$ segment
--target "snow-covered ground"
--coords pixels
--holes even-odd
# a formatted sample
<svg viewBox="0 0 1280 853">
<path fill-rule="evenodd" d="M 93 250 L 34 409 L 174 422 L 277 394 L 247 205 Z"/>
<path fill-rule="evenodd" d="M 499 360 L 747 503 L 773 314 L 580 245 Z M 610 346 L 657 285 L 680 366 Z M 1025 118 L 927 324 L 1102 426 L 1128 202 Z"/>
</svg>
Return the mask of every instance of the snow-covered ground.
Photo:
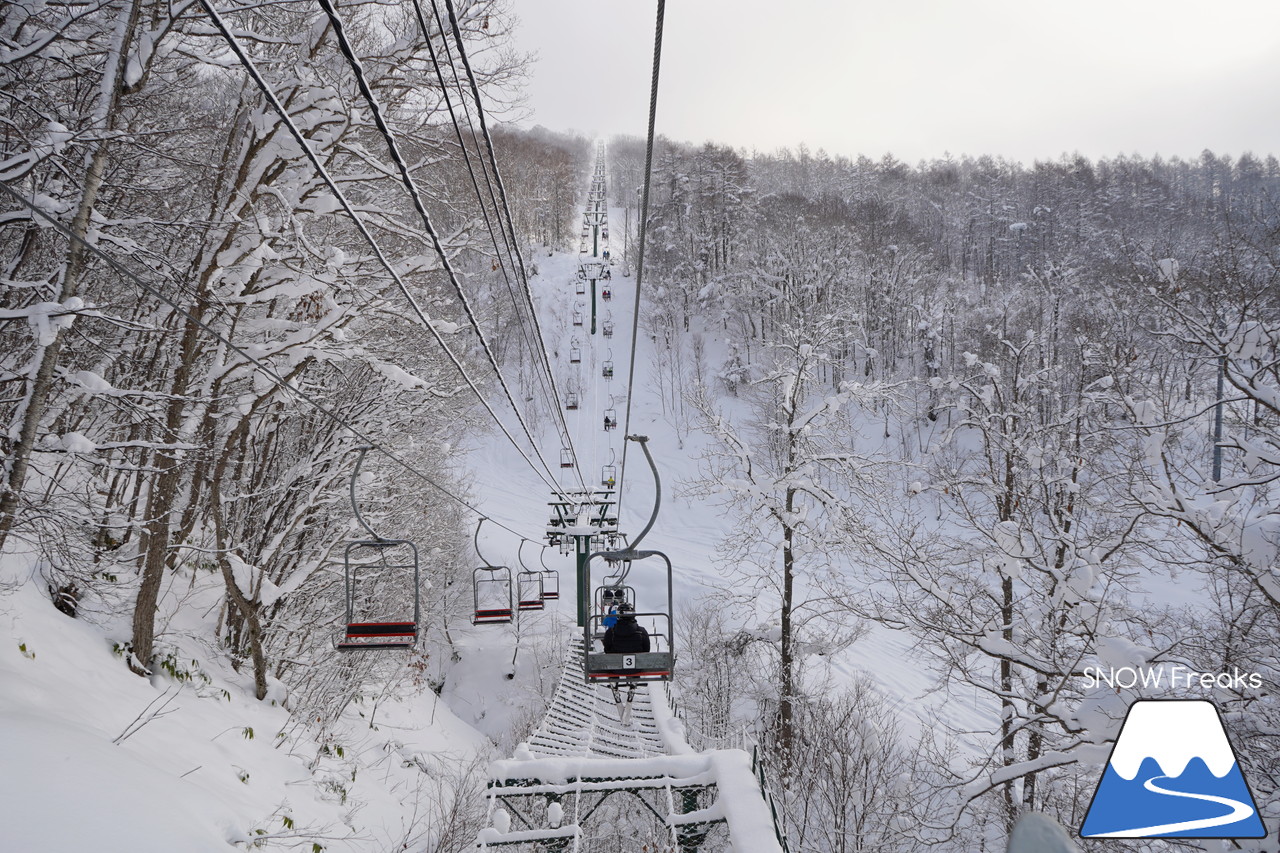
<svg viewBox="0 0 1280 853">
<path fill-rule="evenodd" d="M 250 680 L 215 663 L 219 658 L 176 660 L 148 680 L 131 675 L 99 626 L 58 613 L 34 587 L 26 584 L 1 598 L 0 688 L 0 823 L 3 849 L 15 851 L 226 851 L 231 844 L 319 842 L 327 850 L 397 849 L 403 841 L 429 833 L 432 815 L 405 810 L 414 790 L 447 789 L 491 749 L 487 739 L 459 719 L 428 689 L 410 698 L 351 706 L 336 726 L 322 734 L 292 719 L 277 703 L 253 700 Z M 15 582 L 18 560 L 7 561 L 5 581 Z"/>
</svg>

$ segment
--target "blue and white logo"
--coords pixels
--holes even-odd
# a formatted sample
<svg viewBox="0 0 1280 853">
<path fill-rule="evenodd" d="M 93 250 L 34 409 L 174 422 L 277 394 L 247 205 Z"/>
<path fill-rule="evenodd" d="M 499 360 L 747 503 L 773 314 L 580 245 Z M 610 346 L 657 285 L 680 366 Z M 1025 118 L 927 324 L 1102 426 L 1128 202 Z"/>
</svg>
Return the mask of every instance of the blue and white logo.
<svg viewBox="0 0 1280 853">
<path fill-rule="evenodd" d="M 1139 700 L 1130 709 L 1079 834 L 1086 838 L 1261 838 L 1267 835 L 1214 704 L 1204 700 Z"/>
</svg>

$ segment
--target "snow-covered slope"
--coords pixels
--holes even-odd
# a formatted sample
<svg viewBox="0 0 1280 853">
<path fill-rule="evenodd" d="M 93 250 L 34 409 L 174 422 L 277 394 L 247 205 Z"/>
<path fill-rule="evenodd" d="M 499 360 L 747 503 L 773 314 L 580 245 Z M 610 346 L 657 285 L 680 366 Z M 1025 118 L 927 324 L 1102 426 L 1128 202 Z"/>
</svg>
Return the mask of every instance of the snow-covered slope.
<svg viewBox="0 0 1280 853">
<path fill-rule="evenodd" d="M 320 734 L 293 720 L 278 704 L 254 701 L 249 679 L 204 660 L 172 659 L 149 681 L 130 674 L 100 627 L 55 611 L 33 586 L 25 584 L 0 600 L 0 757 L 0 823 L 5 851 L 226 851 L 231 844 L 318 842 L 326 851 L 391 849 L 410 839 L 422 843 L 437 831 L 426 804 L 447 802 L 453 788 L 469 786 L 491 748 L 487 739 L 461 721 L 427 688 L 409 698 L 352 705 L 333 728 Z M 5 581 L 14 584 L 23 573 L 17 558 L 5 562 Z"/>
</svg>

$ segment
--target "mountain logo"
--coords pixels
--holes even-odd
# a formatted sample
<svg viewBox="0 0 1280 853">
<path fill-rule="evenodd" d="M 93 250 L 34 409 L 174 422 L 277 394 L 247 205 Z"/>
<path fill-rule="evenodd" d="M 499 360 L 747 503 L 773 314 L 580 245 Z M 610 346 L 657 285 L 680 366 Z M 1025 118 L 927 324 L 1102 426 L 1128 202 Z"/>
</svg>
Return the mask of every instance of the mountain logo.
<svg viewBox="0 0 1280 853">
<path fill-rule="evenodd" d="M 1085 838 L 1261 838 L 1267 835 L 1214 703 L 1203 700 L 1140 700 L 1131 705 L 1079 834 Z"/>
</svg>

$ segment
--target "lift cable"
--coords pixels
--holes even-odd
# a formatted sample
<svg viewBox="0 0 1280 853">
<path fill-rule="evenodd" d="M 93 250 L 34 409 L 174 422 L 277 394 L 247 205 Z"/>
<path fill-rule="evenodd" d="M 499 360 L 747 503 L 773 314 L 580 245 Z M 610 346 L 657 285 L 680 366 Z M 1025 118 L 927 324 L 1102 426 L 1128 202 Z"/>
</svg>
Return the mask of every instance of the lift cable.
<svg viewBox="0 0 1280 853">
<path fill-rule="evenodd" d="M 444 100 L 485 224 L 494 245 L 495 259 L 514 307 L 516 319 L 530 353 L 536 353 L 545 371 L 534 371 L 561 429 L 561 438 L 567 440 L 569 436 L 568 426 L 559 410 L 558 393 L 544 343 L 540 338 L 535 342 L 531 337 L 522 313 L 524 305 L 517 296 L 507 266 L 516 267 L 511 259 L 502 257 L 503 247 L 499 245 L 499 235 L 494 230 L 494 225 L 484 198 L 449 90 L 420 0 L 413 0 L 414 9 L 437 76 L 440 81 Z M 439 34 L 444 44 L 446 55 L 453 68 L 446 35 L 437 10 L 433 4 Z M 482 166 L 486 187 L 496 215 L 500 211 L 488 173 Z M 504 224 L 499 221 L 501 241 L 508 255 L 514 252 Z M 477 153 L 480 149 L 464 99 L 460 99 Z M 455 72 L 452 76 L 460 94 L 463 90 Z"/>
<path fill-rule="evenodd" d="M 479 515 L 485 515 L 477 507 L 419 470 L 411 464 L 379 443 L 357 426 L 284 378 L 273 368 L 218 331 L 210 324 L 186 311 L 180 304 L 153 285 L 149 284 L 114 258 L 72 231 L 35 203 L 10 186 L 7 182 L 0 180 L 0 189 L 47 223 L 57 232 L 98 258 L 149 296 L 169 306 L 180 316 L 192 322 L 243 358 L 273 383 L 297 397 L 374 449 L 451 500 Z M 522 539 L 528 539 L 523 534 L 490 518 L 490 522 Z"/>
<path fill-rule="evenodd" d="M 665 6 L 665 0 L 658 0 L 654 50 L 643 191 L 639 228 L 639 248 L 634 303 L 631 346 L 627 388 L 627 411 L 623 432 L 624 437 L 631 436 L 630 427 L 638 334 L 638 323 L 641 306 L 641 288 L 643 277 L 652 170 L 652 164 Z M 620 520 L 624 495 L 623 486 L 626 474 L 626 463 L 628 442 L 624 438 L 618 482 L 618 515 Z"/>
<path fill-rule="evenodd" d="M 534 452 L 553 482 L 555 477 L 540 451 L 529 427 L 501 370 L 497 359 L 435 229 L 420 192 L 390 128 L 386 123 L 383 110 L 370 87 L 362 64 L 347 36 L 344 25 L 331 0 L 317 0 L 333 26 L 339 48 L 351 68 L 362 97 L 369 107 L 376 126 L 383 137 L 389 153 L 399 172 L 403 183 L 441 261 L 442 265 L 471 325 L 476 332 L 480 343 L 504 393 Z"/>
<path fill-rule="evenodd" d="M 538 476 L 554 488 L 554 474 L 548 480 L 520 446 L 448 345 L 435 325 L 425 314 L 401 277 L 384 254 L 362 219 L 356 212 L 288 113 L 210 0 L 199 1 L 240 62 L 325 183 L 371 248 L 375 256 L 392 278 L 421 322 L 448 356 L 468 386 L 519 454 Z M 546 461 L 539 454 L 539 459 L 550 474 Z M 443 260 L 445 255 L 437 242 Z"/>
<path fill-rule="evenodd" d="M 470 64 L 452 0 L 444 0 L 457 48 L 476 106 L 477 121 L 484 139 L 489 162 L 502 204 L 502 211 L 511 234 L 515 257 L 519 268 L 519 278 L 524 286 L 524 294 L 537 339 L 544 342 L 534 303 L 527 272 L 516 235 L 516 231 L 505 187 L 498 165 L 494 147 L 484 114 L 483 104 L 474 73 Z M 566 431 L 566 445 L 575 459 L 575 474 L 583 491 L 588 490 L 569 435 L 567 424 L 560 415 Z M 548 373 L 552 378 L 552 386 L 558 394 L 550 364 L 544 346 L 542 353 Z M 441 24 L 436 0 L 432 0 L 437 22 Z"/>
</svg>

